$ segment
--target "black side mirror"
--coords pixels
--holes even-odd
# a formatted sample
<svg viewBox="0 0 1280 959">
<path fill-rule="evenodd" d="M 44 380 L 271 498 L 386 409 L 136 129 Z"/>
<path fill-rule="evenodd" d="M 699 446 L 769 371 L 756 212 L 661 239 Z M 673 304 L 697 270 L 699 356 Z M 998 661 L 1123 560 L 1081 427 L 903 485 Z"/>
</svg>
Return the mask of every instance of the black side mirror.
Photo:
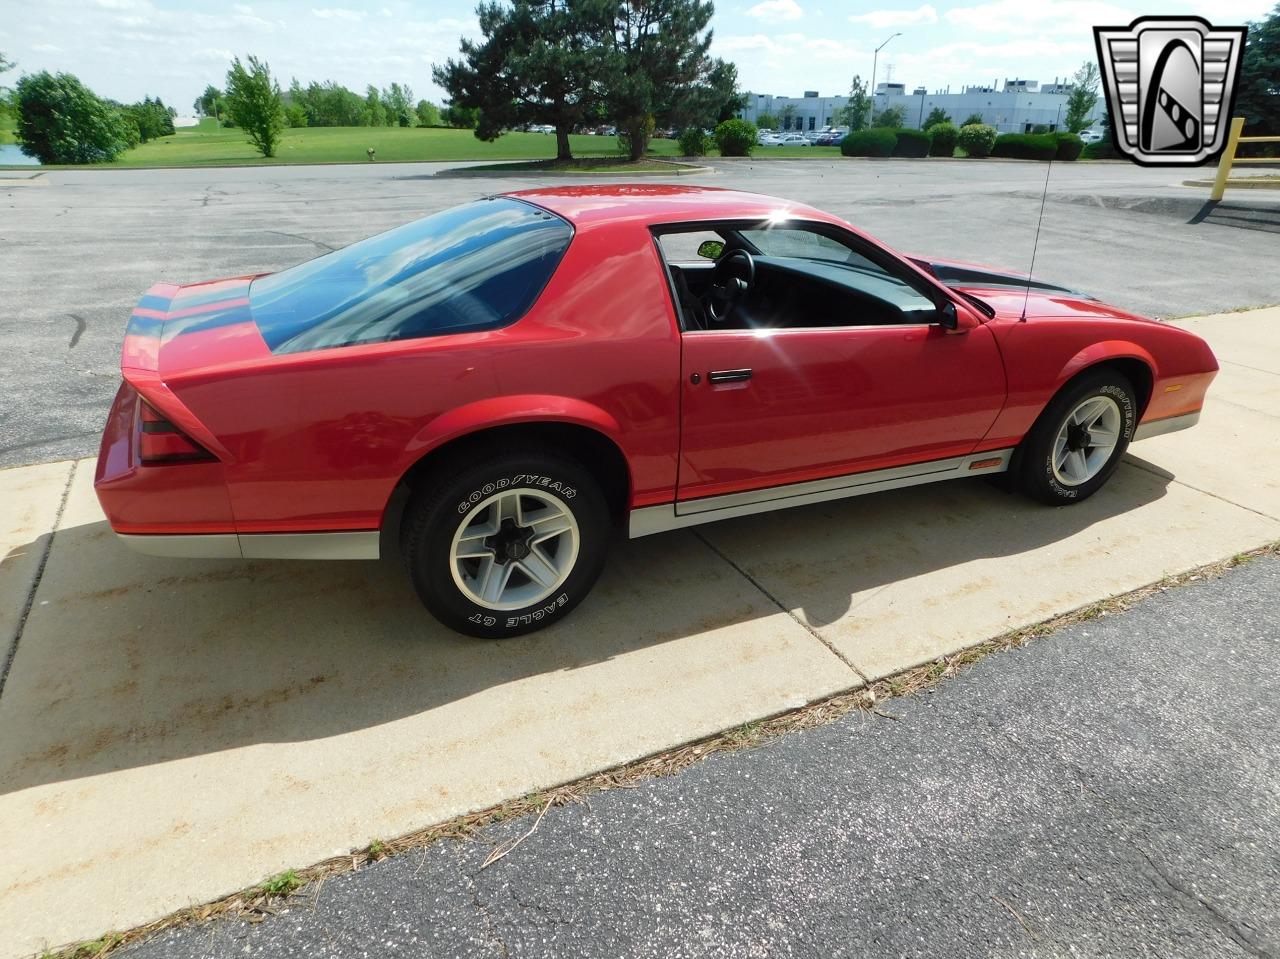
<svg viewBox="0 0 1280 959">
<path fill-rule="evenodd" d="M 956 307 L 953 302 L 949 301 L 937 310 L 937 322 L 945 329 L 951 331 L 958 329 L 958 317 Z"/>
</svg>

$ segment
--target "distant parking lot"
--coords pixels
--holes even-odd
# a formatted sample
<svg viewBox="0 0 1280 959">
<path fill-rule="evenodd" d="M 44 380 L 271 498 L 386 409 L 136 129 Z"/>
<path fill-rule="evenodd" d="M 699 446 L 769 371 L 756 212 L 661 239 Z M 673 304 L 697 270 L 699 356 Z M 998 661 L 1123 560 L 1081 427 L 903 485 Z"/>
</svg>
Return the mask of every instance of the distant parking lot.
<svg viewBox="0 0 1280 959">
<path fill-rule="evenodd" d="M 0 467 L 91 454 L 118 378 L 116 366 L 124 322 L 137 297 L 154 281 L 185 282 L 282 268 L 441 208 L 490 193 L 539 185 L 544 177 L 436 179 L 444 164 L 371 164 L 342 166 L 113 171 L 51 171 L 27 182 L 28 173 L 3 173 L 3 265 L 7 298 L 0 339 L 12 363 L 0 422 Z M 720 160 L 711 174 L 680 179 L 768 193 L 830 209 L 903 250 L 1027 269 L 1047 171 L 1051 173 L 1036 273 L 1138 311 L 1163 316 L 1215 311 L 1267 303 L 1276 299 L 1275 264 L 1280 247 L 1280 194 L 1243 190 L 1197 225 L 1208 192 L 1180 186 L 1183 173 L 1141 169 L 1126 163 L 1041 164 L 999 161 Z"/>
</svg>

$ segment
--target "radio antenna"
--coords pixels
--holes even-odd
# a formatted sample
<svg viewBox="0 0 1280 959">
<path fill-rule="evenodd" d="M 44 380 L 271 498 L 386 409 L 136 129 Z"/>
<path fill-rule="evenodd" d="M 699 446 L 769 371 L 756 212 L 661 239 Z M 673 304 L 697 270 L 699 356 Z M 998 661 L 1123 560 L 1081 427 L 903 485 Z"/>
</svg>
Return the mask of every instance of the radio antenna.
<svg viewBox="0 0 1280 959">
<path fill-rule="evenodd" d="M 1033 278 L 1034 267 L 1045 206 L 1049 181 L 1053 161 L 1051 157 L 1047 165 L 1045 181 L 1033 248 L 1030 267 L 1028 275 L 1023 308 L 1019 322 L 1025 322 Z"/>
</svg>

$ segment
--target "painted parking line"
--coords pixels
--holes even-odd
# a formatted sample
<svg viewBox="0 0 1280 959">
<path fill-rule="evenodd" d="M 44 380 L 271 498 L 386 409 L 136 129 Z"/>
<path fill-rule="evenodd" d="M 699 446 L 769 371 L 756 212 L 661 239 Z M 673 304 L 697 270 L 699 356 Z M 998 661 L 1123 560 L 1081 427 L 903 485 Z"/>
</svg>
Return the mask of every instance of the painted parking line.
<svg viewBox="0 0 1280 959">
<path fill-rule="evenodd" d="M 114 541 L 91 494 L 91 462 L 77 466 L 0 705 L 0 958 L 146 921 L 298 866 L 565 781 L 855 686 L 861 681 L 828 644 L 868 675 L 882 676 L 1002 632 L 1279 538 L 1280 416 L 1268 378 L 1280 374 L 1266 347 L 1280 310 L 1194 321 L 1225 361 L 1200 428 L 1138 444 L 1111 486 L 1080 507 L 1046 510 L 977 480 L 877 495 L 639 540 L 619 547 L 594 593 L 563 625 L 496 645 L 445 633 L 418 605 L 396 563 L 172 562 L 135 555 Z M 32 506 L 7 534 L 3 599 L 27 594 L 70 472 L 68 463 L 0 473 L 2 500 Z M 1233 370 L 1251 359 L 1252 381 Z"/>
</svg>

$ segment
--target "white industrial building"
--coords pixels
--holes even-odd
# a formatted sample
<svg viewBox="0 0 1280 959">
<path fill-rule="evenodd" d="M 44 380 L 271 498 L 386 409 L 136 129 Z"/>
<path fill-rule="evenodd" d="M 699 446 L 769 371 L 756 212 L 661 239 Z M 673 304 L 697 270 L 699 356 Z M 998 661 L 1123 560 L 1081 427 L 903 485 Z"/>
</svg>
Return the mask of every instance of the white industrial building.
<svg viewBox="0 0 1280 959">
<path fill-rule="evenodd" d="M 952 93 L 949 88 L 931 93 L 921 86 L 908 91 L 904 84 L 887 82 L 878 83 L 874 96 L 874 112 L 878 113 L 890 107 L 902 108 L 905 126 L 917 128 L 936 107 L 945 111 L 952 122 L 958 125 L 973 114 L 980 114 L 985 122 L 1001 132 L 1029 132 L 1039 124 L 1054 130 L 1062 128 L 1072 87 L 1071 83 L 1057 80 L 1042 86 L 1035 80 L 1007 79 L 999 87 L 994 79 L 990 86 L 966 86 L 962 92 Z M 762 114 L 770 114 L 778 118 L 783 129 L 812 130 L 838 124 L 838 113 L 848 102 L 848 96 L 820 96 L 817 91 L 806 91 L 801 98 L 749 93 L 741 117 L 753 121 Z M 1103 117 L 1106 107 L 1100 93 L 1089 118 L 1095 123 Z"/>
</svg>

